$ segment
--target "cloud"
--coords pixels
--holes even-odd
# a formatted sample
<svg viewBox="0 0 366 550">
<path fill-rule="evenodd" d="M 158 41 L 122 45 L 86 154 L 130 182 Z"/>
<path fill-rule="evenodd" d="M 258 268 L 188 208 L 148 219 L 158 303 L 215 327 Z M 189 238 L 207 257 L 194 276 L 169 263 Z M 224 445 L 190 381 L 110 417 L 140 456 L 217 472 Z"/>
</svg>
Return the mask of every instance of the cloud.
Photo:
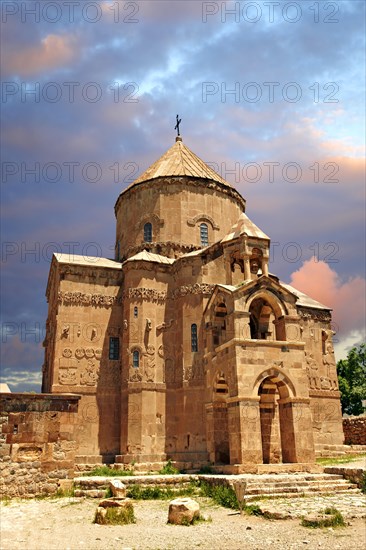
<svg viewBox="0 0 366 550">
<path fill-rule="evenodd" d="M 351 345 L 349 339 L 352 334 L 356 341 L 359 341 L 365 326 L 365 308 L 366 282 L 364 278 L 360 277 L 351 277 L 347 280 L 343 282 L 335 271 L 330 268 L 328 264 L 322 261 L 316 262 L 312 259 L 304 262 L 301 268 L 292 274 L 290 284 L 299 290 L 329 307 L 333 309 L 332 319 L 340 341 L 347 341 L 347 346 Z"/>
<path fill-rule="evenodd" d="M 25 77 L 41 73 L 41 72 L 60 68 L 65 66 L 72 61 L 77 51 L 74 44 L 75 40 L 68 34 L 60 35 L 52 34 L 48 34 L 40 43 L 34 46 L 9 52 L 5 59 L 5 66 L 7 71 Z"/>
</svg>

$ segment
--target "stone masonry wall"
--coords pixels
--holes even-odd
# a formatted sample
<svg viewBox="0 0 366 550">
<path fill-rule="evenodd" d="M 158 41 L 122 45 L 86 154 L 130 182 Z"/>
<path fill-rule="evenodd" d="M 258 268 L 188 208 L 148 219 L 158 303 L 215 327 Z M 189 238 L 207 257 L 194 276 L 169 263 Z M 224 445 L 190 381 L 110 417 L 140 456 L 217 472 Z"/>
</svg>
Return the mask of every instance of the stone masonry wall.
<svg viewBox="0 0 366 550">
<path fill-rule="evenodd" d="M 66 487 L 67 480 L 73 480 L 76 445 L 74 437 L 74 428 L 77 422 L 78 403 L 80 396 L 70 395 L 6 393 L 0 395 L 0 497 L 33 497 L 39 495 L 53 494 L 60 488 Z"/>
<path fill-rule="evenodd" d="M 351 417 L 343 419 L 343 428 L 345 439 L 345 445 L 366 445 L 366 416 L 361 417 Z"/>
</svg>

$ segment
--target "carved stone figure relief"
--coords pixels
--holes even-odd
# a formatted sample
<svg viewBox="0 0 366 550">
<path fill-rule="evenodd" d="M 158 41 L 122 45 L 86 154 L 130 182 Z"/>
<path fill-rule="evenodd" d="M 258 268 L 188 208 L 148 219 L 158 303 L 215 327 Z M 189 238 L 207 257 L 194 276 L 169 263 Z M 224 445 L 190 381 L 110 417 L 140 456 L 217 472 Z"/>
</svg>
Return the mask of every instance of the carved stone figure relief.
<svg viewBox="0 0 366 550">
<path fill-rule="evenodd" d="M 62 385 L 76 385 L 77 383 L 77 372 L 76 368 L 62 367 L 60 367 L 59 374 L 59 383 Z"/>
<path fill-rule="evenodd" d="M 157 332 L 160 331 L 164 332 L 171 328 L 174 324 L 174 319 L 171 319 L 170 321 L 166 323 L 164 322 L 156 326 L 156 330 Z"/>
<path fill-rule="evenodd" d="M 94 386 L 97 384 L 99 376 L 96 365 L 92 360 L 88 360 L 87 364 L 85 368 L 84 372 L 81 373 L 80 382 L 81 385 Z"/>
</svg>

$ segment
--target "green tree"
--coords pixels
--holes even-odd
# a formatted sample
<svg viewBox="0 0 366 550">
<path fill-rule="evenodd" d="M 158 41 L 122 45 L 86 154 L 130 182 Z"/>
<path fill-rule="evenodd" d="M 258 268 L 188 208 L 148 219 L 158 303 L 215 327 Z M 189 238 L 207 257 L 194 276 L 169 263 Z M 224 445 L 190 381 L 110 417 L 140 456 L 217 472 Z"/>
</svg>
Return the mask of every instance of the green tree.
<svg viewBox="0 0 366 550">
<path fill-rule="evenodd" d="M 347 359 L 338 361 L 337 366 L 337 370 L 339 385 L 339 389 L 341 393 L 341 398 L 342 412 L 351 415 L 359 415 L 363 413 L 362 400 L 366 400 L 366 345 L 362 344 L 351 349 L 347 355 Z"/>
</svg>

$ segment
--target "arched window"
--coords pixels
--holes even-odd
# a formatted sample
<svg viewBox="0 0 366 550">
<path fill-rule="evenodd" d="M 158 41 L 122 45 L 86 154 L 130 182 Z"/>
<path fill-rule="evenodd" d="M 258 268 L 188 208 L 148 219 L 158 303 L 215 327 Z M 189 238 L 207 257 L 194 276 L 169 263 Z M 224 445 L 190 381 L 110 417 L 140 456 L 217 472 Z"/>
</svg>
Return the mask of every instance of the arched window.
<svg viewBox="0 0 366 550">
<path fill-rule="evenodd" d="M 203 247 L 208 246 L 209 242 L 208 237 L 208 227 L 206 223 L 201 223 L 200 226 L 200 236 L 201 246 Z"/>
<path fill-rule="evenodd" d="M 191 327 L 191 351 L 194 352 L 198 352 L 198 341 L 197 330 L 197 326 L 196 324 L 192 324 Z"/>
<path fill-rule="evenodd" d="M 152 242 L 152 224 L 149 222 L 144 225 L 144 242 Z"/>
<path fill-rule="evenodd" d="M 134 350 L 133 353 L 133 367 L 135 368 L 139 368 L 140 355 L 138 350 Z"/>
<path fill-rule="evenodd" d="M 136 305 L 134 308 L 134 318 L 137 318 L 138 316 L 138 308 Z"/>
</svg>

